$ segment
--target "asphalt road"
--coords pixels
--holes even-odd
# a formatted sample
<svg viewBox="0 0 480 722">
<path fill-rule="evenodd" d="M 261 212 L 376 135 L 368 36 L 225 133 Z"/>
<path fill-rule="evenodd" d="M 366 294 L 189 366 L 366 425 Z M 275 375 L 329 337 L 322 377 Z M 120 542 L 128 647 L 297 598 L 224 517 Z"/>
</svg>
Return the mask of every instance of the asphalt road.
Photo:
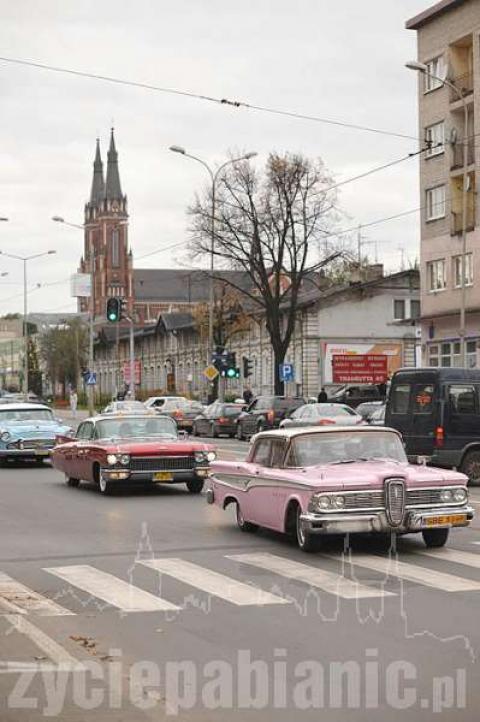
<svg viewBox="0 0 480 722">
<path fill-rule="evenodd" d="M 116 721 L 179 719 L 193 722 L 331 720 L 363 722 L 399 720 L 477 720 L 480 698 L 478 681 L 480 573 L 480 524 L 452 533 L 448 547 L 429 556 L 419 537 L 404 537 L 391 555 L 388 540 L 355 539 L 346 554 L 343 539 L 328 540 L 318 555 L 305 555 L 283 537 L 266 531 L 245 535 L 236 528 L 231 514 L 206 504 L 204 497 L 193 496 L 180 487 L 157 487 L 149 491 L 127 490 L 106 498 L 90 487 L 67 488 L 61 475 L 48 467 L 19 466 L 0 470 L 0 721 L 31 722 L 42 719 Z M 224 458 L 241 458 L 248 445 L 232 440 L 218 441 Z M 472 498 L 480 513 L 480 492 L 473 489 Z"/>
</svg>

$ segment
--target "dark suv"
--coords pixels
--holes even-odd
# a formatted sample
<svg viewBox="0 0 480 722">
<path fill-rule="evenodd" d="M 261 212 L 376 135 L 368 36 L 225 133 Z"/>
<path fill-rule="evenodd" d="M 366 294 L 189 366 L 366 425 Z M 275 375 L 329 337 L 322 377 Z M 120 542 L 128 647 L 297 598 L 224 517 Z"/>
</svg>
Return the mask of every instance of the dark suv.
<svg viewBox="0 0 480 722">
<path fill-rule="evenodd" d="M 351 408 L 355 408 L 361 404 L 368 402 L 384 401 L 386 393 L 385 388 L 381 385 L 349 385 L 341 388 L 333 394 L 329 399 L 330 402 L 335 402 L 349 405 Z"/>
<path fill-rule="evenodd" d="M 291 412 L 297 408 L 305 404 L 305 400 L 301 397 L 267 396 L 258 396 L 238 418 L 236 428 L 236 435 L 238 439 L 242 439 L 250 437 L 259 432 L 279 427 L 280 422 Z"/>
</svg>

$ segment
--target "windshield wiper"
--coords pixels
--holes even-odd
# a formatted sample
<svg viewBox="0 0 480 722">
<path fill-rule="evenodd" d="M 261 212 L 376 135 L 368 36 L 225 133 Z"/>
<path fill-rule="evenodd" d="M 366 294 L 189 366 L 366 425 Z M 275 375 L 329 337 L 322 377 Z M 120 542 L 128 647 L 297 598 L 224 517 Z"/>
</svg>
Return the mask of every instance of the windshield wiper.
<svg viewBox="0 0 480 722">
<path fill-rule="evenodd" d="M 365 457 L 357 457 L 359 458 L 347 459 L 339 460 L 331 462 L 329 462 L 329 465 L 335 465 L 348 464 L 355 463 L 361 461 L 368 461 L 369 459 Z"/>
</svg>

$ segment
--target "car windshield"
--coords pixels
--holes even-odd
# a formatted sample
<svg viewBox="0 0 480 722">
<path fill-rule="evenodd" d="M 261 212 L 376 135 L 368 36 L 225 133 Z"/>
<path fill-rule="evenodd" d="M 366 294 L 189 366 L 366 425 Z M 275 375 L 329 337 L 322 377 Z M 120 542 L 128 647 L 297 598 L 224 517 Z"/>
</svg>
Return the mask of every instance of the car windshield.
<svg viewBox="0 0 480 722">
<path fill-rule="evenodd" d="M 143 403 L 139 401 L 117 401 L 114 406 L 115 410 L 120 411 L 130 411 L 145 410 L 145 407 Z"/>
<path fill-rule="evenodd" d="M 105 419 L 96 423 L 96 434 L 97 438 L 133 438 L 160 437 L 177 438 L 177 430 L 175 422 L 169 417 L 154 416 L 142 417 L 133 417 Z"/>
<path fill-rule="evenodd" d="M 222 415 L 226 417 L 231 417 L 238 416 L 242 411 L 242 406 L 238 405 L 229 405 L 223 407 L 221 414 Z"/>
<path fill-rule="evenodd" d="M 403 463 L 407 461 L 406 455 L 401 440 L 395 432 L 380 431 L 334 432 L 311 434 L 303 434 L 295 438 L 292 442 L 288 465 L 295 467 L 305 467 L 317 465 L 351 463 L 358 461 L 392 460 Z"/>
<path fill-rule="evenodd" d="M 2 422 L 15 423 L 27 423 L 33 421 L 55 421 L 51 410 L 47 409 L 10 409 L 6 408 L 5 410 L 0 410 L 0 425 Z"/>
<path fill-rule="evenodd" d="M 315 411 L 318 416 L 326 416 L 330 417 L 341 416 L 355 416 L 357 415 L 354 410 L 348 407 L 340 405 L 332 404 L 334 405 L 326 404 L 314 404 L 313 407 Z"/>
</svg>

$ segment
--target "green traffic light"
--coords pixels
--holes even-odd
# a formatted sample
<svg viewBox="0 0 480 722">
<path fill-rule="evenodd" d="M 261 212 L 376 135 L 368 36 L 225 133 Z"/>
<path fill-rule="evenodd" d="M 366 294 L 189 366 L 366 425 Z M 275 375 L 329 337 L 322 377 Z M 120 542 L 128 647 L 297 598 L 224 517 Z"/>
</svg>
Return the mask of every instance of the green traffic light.
<svg viewBox="0 0 480 722">
<path fill-rule="evenodd" d="M 234 378 L 236 375 L 236 370 L 233 368 L 228 368 L 226 372 L 227 377 L 230 378 Z"/>
<path fill-rule="evenodd" d="M 108 317 L 109 321 L 111 321 L 113 322 L 117 320 L 117 317 L 115 313 L 110 313 Z"/>
</svg>

